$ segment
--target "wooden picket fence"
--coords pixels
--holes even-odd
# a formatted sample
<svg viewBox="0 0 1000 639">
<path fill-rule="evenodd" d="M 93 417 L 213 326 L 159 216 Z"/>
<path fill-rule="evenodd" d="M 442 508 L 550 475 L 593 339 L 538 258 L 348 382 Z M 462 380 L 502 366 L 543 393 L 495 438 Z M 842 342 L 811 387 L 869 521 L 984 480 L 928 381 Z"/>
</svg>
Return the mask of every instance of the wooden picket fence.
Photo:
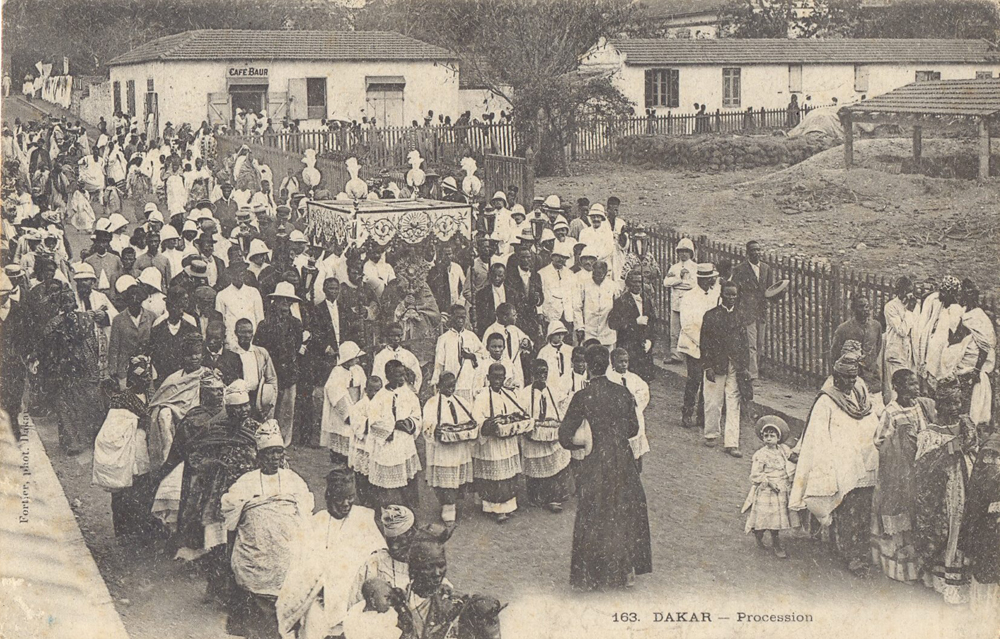
<svg viewBox="0 0 1000 639">
<path fill-rule="evenodd" d="M 761 259 L 771 267 L 775 280 L 788 279 L 790 284 L 785 294 L 769 306 L 764 350 L 760 355 L 761 364 L 769 374 L 793 383 L 815 387 L 829 375 L 832 364 L 830 352 L 833 334 L 837 326 L 850 317 L 850 301 L 857 294 L 868 298 L 875 318 L 884 323 L 882 308 L 893 296 L 894 278 L 842 268 L 836 265 L 824 265 L 808 260 L 770 254 Z M 713 262 L 722 275 L 745 259 L 745 247 L 713 241 L 704 236 L 692 238 L 697 249 L 696 262 Z M 683 235 L 673 230 L 664 231 L 650 230 L 648 252 L 656 261 L 664 274 L 676 260 L 676 245 Z M 654 284 L 654 298 L 658 315 L 657 328 L 665 343 L 669 341 L 670 301 L 669 289 L 659 281 Z M 980 304 L 997 327 L 1000 308 L 997 298 L 985 295 Z M 1000 408 L 1000 374 L 993 372 L 994 406 Z"/>
<path fill-rule="evenodd" d="M 348 128 L 250 136 L 237 136 L 248 142 L 302 156 L 306 149 L 315 149 L 320 156 L 328 155 L 345 158 L 353 154 L 364 166 L 383 167 L 405 166 L 407 153 L 416 148 L 427 163 L 456 164 L 468 152 L 511 157 L 520 156 L 528 145 L 522 144 L 514 123 L 507 121 L 500 123 L 484 123 L 456 126 Z M 571 160 L 594 159 L 613 156 L 622 138 L 639 135 L 685 136 L 699 134 L 748 133 L 790 129 L 798 120 L 790 119 L 785 109 L 761 110 L 718 111 L 703 115 L 668 112 L 664 115 L 622 118 L 585 117 L 572 124 L 568 153 Z M 811 109 L 803 106 L 799 120 Z"/>
<path fill-rule="evenodd" d="M 738 133 L 749 134 L 766 131 L 786 130 L 795 126 L 814 107 L 804 106 L 798 118 L 791 118 L 785 109 L 729 111 L 718 110 L 704 115 L 667 113 L 662 115 L 616 119 L 586 119 L 576 124 L 569 146 L 569 157 L 572 161 L 613 157 L 617 151 L 619 142 L 623 139 L 631 136 L 656 135 L 677 137 L 701 134 L 727 134 Z"/>
</svg>

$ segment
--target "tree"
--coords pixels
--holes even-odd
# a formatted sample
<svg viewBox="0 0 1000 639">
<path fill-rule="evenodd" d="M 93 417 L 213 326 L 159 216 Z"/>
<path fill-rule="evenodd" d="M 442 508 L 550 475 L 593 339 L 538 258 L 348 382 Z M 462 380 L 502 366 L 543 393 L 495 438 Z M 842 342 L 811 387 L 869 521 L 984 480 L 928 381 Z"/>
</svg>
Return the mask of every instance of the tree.
<svg viewBox="0 0 1000 639">
<path fill-rule="evenodd" d="M 795 20 L 792 0 L 730 0 L 719 11 L 719 32 L 721 36 L 736 38 L 786 38 Z"/>
<path fill-rule="evenodd" d="M 886 7 L 873 7 L 866 9 L 853 37 L 878 38 L 934 38 L 957 39 L 984 39 L 995 43 L 1000 37 L 1000 5 L 994 0 L 899 0 Z"/>
<path fill-rule="evenodd" d="M 796 37 L 843 38 L 858 37 L 857 34 L 864 19 L 865 9 L 861 0 L 813 0 L 811 9 L 807 11 L 799 11 L 798 15 L 794 18 L 793 31 Z"/>
<path fill-rule="evenodd" d="M 533 146 L 541 171 L 565 171 L 562 142 L 583 108 L 605 112 L 625 110 L 627 102 L 606 77 L 587 79 L 576 74 L 579 58 L 602 36 L 615 36 L 635 25 L 636 10 L 630 0 L 451 0 L 445 3 L 434 0 L 374 0 L 363 9 L 355 24 L 360 29 L 378 28 L 396 30 L 454 51 L 462 61 L 461 72 L 475 74 L 490 90 L 507 99 L 513 107 L 515 126 L 523 147 Z"/>
</svg>

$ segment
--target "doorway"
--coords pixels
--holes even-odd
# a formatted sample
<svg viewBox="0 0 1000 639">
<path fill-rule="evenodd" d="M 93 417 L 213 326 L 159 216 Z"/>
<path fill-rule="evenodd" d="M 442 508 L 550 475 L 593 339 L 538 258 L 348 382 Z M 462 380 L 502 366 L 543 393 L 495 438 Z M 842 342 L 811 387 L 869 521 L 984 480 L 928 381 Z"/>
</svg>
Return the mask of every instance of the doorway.
<svg viewBox="0 0 1000 639">
<path fill-rule="evenodd" d="M 229 88 L 232 100 L 233 117 L 235 117 L 236 109 L 241 109 L 245 112 L 251 111 L 257 113 L 265 109 L 265 98 L 267 93 L 268 85 L 231 85 Z"/>
</svg>

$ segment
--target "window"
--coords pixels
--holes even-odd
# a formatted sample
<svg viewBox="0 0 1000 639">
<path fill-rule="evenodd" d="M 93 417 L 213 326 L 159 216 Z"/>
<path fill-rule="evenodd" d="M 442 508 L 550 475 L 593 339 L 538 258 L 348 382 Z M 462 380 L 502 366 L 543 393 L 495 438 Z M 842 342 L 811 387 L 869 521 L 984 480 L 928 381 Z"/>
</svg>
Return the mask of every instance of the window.
<svg viewBox="0 0 1000 639">
<path fill-rule="evenodd" d="M 861 65 L 855 65 L 854 69 L 855 79 L 855 91 L 857 92 L 864 93 L 869 91 L 869 67 Z"/>
<path fill-rule="evenodd" d="M 134 116 L 137 114 L 136 105 L 136 89 L 134 80 L 128 80 L 126 85 L 127 111 L 129 115 Z"/>
<path fill-rule="evenodd" d="M 789 93 L 798 93 L 803 91 L 802 84 L 803 68 L 801 64 L 791 64 L 788 66 L 789 80 Z"/>
<path fill-rule="evenodd" d="M 113 96 L 114 110 L 116 113 L 121 111 L 122 109 L 121 88 L 120 81 L 113 81 Z"/>
<path fill-rule="evenodd" d="M 306 100 L 308 112 L 308 119 L 321 119 L 327 117 L 326 96 L 326 78 L 306 78 Z"/>
<path fill-rule="evenodd" d="M 976 71 L 975 79 L 992 79 L 993 75 L 992 71 Z"/>
<path fill-rule="evenodd" d="M 675 69 L 651 69 L 645 71 L 645 108 L 652 108 L 662 107 L 669 108 L 677 108 L 679 104 L 679 71 Z"/>
<path fill-rule="evenodd" d="M 925 71 L 917 70 L 915 76 L 915 81 L 920 82 L 940 80 L 941 78 L 941 73 L 937 71 Z"/>
<path fill-rule="evenodd" d="M 731 108 L 736 109 L 741 107 L 741 68 L 723 68 L 723 108 Z"/>
</svg>

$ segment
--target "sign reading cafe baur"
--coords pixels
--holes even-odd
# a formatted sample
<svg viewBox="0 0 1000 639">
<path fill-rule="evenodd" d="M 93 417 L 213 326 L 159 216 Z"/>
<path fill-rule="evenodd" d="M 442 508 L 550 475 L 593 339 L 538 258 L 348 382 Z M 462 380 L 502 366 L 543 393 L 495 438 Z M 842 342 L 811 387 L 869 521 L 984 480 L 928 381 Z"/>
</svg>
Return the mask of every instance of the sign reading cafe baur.
<svg viewBox="0 0 1000 639">
<path fill-rule="evenodd" d="M 251 77 L 268 78 L 268 68 L 251 67 L 230 67 L 228 71 L 228 77 Z"/>
</svg>

